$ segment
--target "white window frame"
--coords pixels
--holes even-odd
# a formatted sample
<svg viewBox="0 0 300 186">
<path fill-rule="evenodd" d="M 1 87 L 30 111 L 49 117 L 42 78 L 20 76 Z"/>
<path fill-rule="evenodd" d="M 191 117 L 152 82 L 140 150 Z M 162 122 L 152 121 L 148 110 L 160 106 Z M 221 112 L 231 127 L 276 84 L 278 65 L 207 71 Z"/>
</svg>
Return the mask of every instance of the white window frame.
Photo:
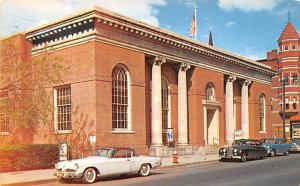
<svg viewBox="0 0 300 186">
<path fill-rule="evenodd" d="M 0 113 L 0 134 L 1 136 L 8 135 L 9 135 L 9 120 L 6 114 L 4 113 Z M 2 118 L 3 116 L 6 123 L 7 121 L 7 131 L 3 131 L 1 130 L 2 126 Z M 7 99 L 8 98 L 4 95 L 3 97 L 0 97 L 0 101 Z M 5 123 L 4 125 L 6 125 Z"/>
<path fill-rule="evenodd" d="M 264 95 L 262 93 L 259 98 L 259 112 L 260 110 L 261 104 L 260 100 L 262 96 L 263 100 L 263 118 L 262 122 L 263 122 L 262 126 L 263 130 L 261 130 L 261 121 L 260 112 L 259 115 L 259 129 L 260 133 L 265 133 L 266 131 L 266 103 L 265 99 L 266 100 Z"/>
<path fill-rule="evenodd" d="M 168 124 L 167 128 L 171 128 L 171 95 L 170 88 L 170 84 L 166 77 L 162 76 L 162 81 L 165 81 L 167 83 L 168 95 L 168 122 L 167 126 Z M 163 132 L 167 132 L 165 131 L 167 130 L 163 131 Z"/>
<path fill-rule="evenodd" d="M 127 112 L 127 128 L 113 128 L 113 123 L 111 123 L 111 133 L 134 133 L 134 131 L 132 131 L 131 112 L 132 114 L 131 93 L 131 84 L 130 75 L 128 70 L 126 66 L 121 64 L 119 64 L 115 66 L 112 71 L 112 84 L 113 82 L 113 73 L 116 67 L 117 68 L 121 68 L 125 71 L 127 80 L 127 92 L 128 98 L 127 103 L 128 101 Z M 112 99 L 111 103 L 111 105 L 113 101 Z M 113 114 L 112 112 L 112 116 L 113 118 Z M 112 93 L 113 95 L 113 92 Z"/>
<path fill-rule="evenodd" d="M 54 132 L 57 133 L 63 133 L 61 134 L 67 133 L 71 133 L 72 131 L 72 103 L 71 106 L 71 129 L 69 130 L 59 130 L 58 125 L 58 105 L 57 101 L 58 95 L 58 90 L 61 89 L 66 88 L 70 88 L 70 93 L 71 99 L 72 101 L 72 90 L 71 85 L 67 85 L 65 86 L 55 87 L 54 90 L 54 101 L 53 99 L 54 103 Z"/>
</svg>

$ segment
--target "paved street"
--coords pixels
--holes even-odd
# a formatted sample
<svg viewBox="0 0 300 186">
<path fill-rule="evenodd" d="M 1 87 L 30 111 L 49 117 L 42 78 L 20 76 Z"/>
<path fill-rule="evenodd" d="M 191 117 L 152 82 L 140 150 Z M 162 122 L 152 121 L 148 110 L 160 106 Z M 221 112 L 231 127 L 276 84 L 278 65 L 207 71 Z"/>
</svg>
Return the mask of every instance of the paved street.
<svg viewBox="0 0 300 186">
<path fill-rule="evenodd" d="M 267 158 L 263 160 L 249 161 L 245 163 L 235 162 L 217 162 L 204 164 L 200 165 L 177 168 L 160 169 L 154 170 L 152 175 L 148 177 L 126 176 L 102 179 L 91 185 L 112 186 L 128 186 L 132 185 L 155 186 L 183 186 L 181 185 L 196 186 L 203 185 L 207 186 L 212 185 L 212 186 L 223 185 L 238 185 L 248 186 L 246 185 L 265 186 L 269 185 L 272 186 L 300 186 L 300 178 L 299 174 L 300 168 L 300 154 L 292 154 L 289 156 L 279 156 L 272 158 Z M 58 181 L 51 183 L 47 183 L 46 185 L 69 185 L 67 186 L 83 184 L 79 182 L 60 183 Z M 44 185 L 46 184 L 36 184 L 39 185 Z"/>
</svg>

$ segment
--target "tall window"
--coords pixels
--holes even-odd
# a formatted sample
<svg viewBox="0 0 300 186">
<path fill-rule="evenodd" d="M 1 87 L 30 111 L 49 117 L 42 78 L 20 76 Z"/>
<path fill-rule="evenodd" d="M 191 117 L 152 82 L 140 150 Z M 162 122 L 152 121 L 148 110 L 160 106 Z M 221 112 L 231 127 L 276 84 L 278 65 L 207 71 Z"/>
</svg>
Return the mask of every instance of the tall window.
<svg viewBox="0 0 300 186">
<path fill-rule="evenodd" d="M 0 96 L 0 135 L 5 135 L 9 133 L 9 120 L 7 116 L 3 110 L 1 110 L 4 106 L 5 108 L 5 101 L 7 98 L 7 93 L 1 93 Z"/>
<path fill-rule="evenodd" d="M 259 116 L 260 128 L 260 132 L 265 132 L 265 97 L 262 93 L 261 96 L 259 98 Z"/>
<path fill-rule="evenodd" d="M 8 134 L 9 132 L 9 121 L 7 116 L 5 115 L 7 114 L 4 114 L 0 113 L 0 134 Z"/>
<path fill-rule="evenodd" d="M 293 109 L 296 110 L 297 108 L 297 101 L 296 97 L 293 97 Z"/>
<path fill-rule="evenodd" d="M 169 86 L 168 81 L 164 78 L 162 78 L 162 129 L 164 130 L 168 128 L 169 126 Z"/>
<path fill-rule="evenodd" d="M 129 128 L 128 123 L 129 125 L 129 88 L 128 73 L 121 66 L 117 66 L 113 69 L 112 76 L 112 129 L 114 130 L 123 129 L 127 129 Z"/>
<path fill-rule="evenodd" d="M 69 86 L 66 87 L 58 88 L 55 89 L 55 111 L 56 113 L 55 114 L 56 126 L 58 131 L 68 131 L 72 130 L 71 110 L 71 87 Z"/>
</svg>

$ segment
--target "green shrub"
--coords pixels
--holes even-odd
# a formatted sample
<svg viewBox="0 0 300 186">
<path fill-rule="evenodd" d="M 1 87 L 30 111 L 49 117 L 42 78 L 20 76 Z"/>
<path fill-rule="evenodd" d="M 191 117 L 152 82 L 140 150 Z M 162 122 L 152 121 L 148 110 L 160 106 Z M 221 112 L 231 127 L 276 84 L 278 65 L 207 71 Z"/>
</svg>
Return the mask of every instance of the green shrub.
<svg viewBox="0 0 300 186">
<path fill-rule="evenodd" d="M 39 144 L 35 145 L 26 145 L 8 146 L 0 147 L 0 172 L 20 171 L 25 170 L 43 169 L 48 168 L 53 168 L 55 163 L 58 161 L 59 151 L 57 144 Z"/>
</svg>

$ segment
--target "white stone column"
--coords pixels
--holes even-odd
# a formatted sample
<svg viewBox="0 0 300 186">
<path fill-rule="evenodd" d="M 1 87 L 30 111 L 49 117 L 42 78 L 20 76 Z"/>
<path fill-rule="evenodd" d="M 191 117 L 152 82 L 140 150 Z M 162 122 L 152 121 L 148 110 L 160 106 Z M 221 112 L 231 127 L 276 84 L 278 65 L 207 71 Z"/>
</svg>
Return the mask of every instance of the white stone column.
<svg viewBox="0 0 300 186">
<path fill-rule="evenodd" d="M 151 100 L 152 98 L 151 107 L 151 146 L 155 147 L 158 146 L 163 146 L 162 139 L 162 110 L 161 89 L 161 65 L 166 61 L 164 58 L 160 57 L 155 57 L 155 58 L 152 65 L 152 85 Z"/>
<path fill-rule="evenodd" d="M 233 140 L 234 142 L 234 131 L 236 127 L 235 125 L 233 113 L 233 82 L 235 81 L 236 77 L 234 76 L 229 76 L 226 83 L 226 99 L 225 97 L 226 105 L 226 139 L 226 143 L 231 143 Z"/>
<path fill-rule="evenodd" d="M 178 145 L 188 145 L 188 134 L 187 115 L 187 89 L 186 76 L 186 72 L 190 67 L 191 66 L 185 63 L 181 63 L 179 66 L 178 71 Z"/>
<path fill-rule="evenodd" d="M 249 116 L 248 99 L 248 87 L 251 83 L 251 81 L 249 80 L 245 80 L 243 83 L 241 93 L 242 98 L 241 99 L 241 114 L 242 132 L 242 138 L 246 139 L 249 138 Z"/>
</svg>

